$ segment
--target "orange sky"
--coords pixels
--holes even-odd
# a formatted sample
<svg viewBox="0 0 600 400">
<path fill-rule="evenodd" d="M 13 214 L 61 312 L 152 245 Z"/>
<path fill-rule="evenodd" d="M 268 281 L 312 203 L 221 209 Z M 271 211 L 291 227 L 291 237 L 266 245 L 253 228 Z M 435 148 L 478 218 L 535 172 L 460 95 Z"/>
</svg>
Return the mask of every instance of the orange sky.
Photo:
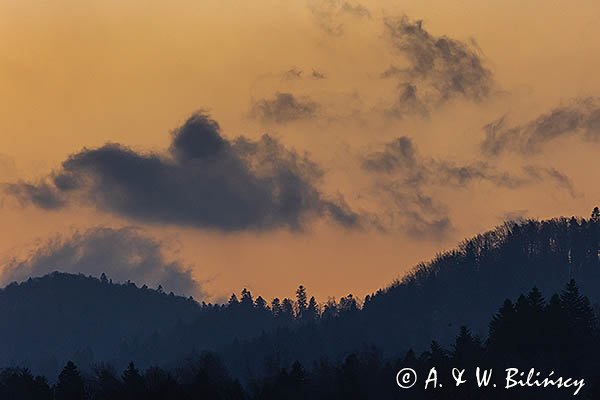
<svg viewBox="0 0 600 400">
<path fill-rule="evenodd" d="M 382 207 L 364 200 L 372 182 L 360 169 L 356 157 L 402 135 L 410 136 L 423 155 L 462 163 L 482 158 L 477 148 L 484 136 L 482 126 L 508 112 L 513 121 L 524 122 L 571 98 L 600 94 L 600 3 L 593 1 L 405 1 L 361 1 L 370 12 L 370 19 L 341 14 L 335 22 L 343 23 L 343 34 L 334 37 L 320 29 L 306 1 L 179 0 L 175 1 L 89 0 L 30 1 L 2 0 L 0 10 L 0 181 L 35 180 L 56 168 L 65 157 L 83 148 L 115 141 L 143 151 L 163 151 L 169 144 L 169 133 L 196 109 L 208 110 L 229 139 L 242 134 L 254 139 L 268 131 L 285 145 L 307 153 L 324 168 L 323 192 L 341 194 L 355 207 Z M 426 260 L 468 236 L 498 225 L 507 214 L 525 210 L 527 216 L 543 218 L 561 215 L 587 215 L 599 197 L 597 160 L 600 145 L 569 137 L 549 144 L 541 153 L 530 156 L 508 155 L 497 161 L 499 167 L 511 170 L 529 163 L 558 169 L 573 180 L 577 194 L 573 197 L 546 180 L 517 189 L 500 188 L 478 181 L 466 188 L 435 187 L 430 194 L 444 203 L 456 229 L 442 240 L 411 239 L 401 229 L 384 233 L 369 229 L 357 232 L 319 222 L 300 233 L 285 231 L 226 233 L 173 226 L 143 224 L 80 206 L 52 212 L 17 205 L 13 198 L 3 198 L 0 210 L 0 263 L 19 256 L 53 234 L 96 226 L 138 226 L 149 235 L 165 240 L 165 252 L 187 264 L 213 300 L 245 287 L 266 297 L 290 295 L 299 283 L 321 299 L 353 293 L 362 296 L 390 283 L 419 261 Z M 474 38 L 493 74 L 498 91 L 481 103 L 457 100 L 432 111 L 429 118 L 414 117 L 391 121 L 378 115 L 377 108 L 394 96 L 395 85 L 377 76 L 399 60 L 384 37 L 383 18 L 402 15 L 424 20 L 424 27 L 434 36 L 444 35 L 466 42 Z M 323 113 L 314 119 L 286 124 L 267 123 L 252 117 L 252 102 L 277 92 L 291 92 L 318 100 Z M 293 68 L 302 69 L 306 77 L 313 68 L 326 73 L 328 80 L 285 80 L 282 73 Z"/>
</svg>

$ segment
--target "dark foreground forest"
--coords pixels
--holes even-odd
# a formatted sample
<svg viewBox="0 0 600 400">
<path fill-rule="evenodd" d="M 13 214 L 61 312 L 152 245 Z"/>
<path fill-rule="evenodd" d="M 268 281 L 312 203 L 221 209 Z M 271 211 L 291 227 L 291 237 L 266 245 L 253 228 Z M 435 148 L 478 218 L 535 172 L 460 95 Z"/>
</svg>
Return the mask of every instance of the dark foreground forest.
<svg viewBox="0 0 600 400">
<path fill-rule="evenodd" d="M 485 338 L 476 337 L 467 327 L 461 327 L 452 345 L 445 348 L 433 340 L 427 350 L 419 354 L 410 349 L 400 358 L 385 358 L 376 347 L 366 347 L 345 357 L 339 362 L 323 359 L 310 365 L 303 365 L 298 361 L 284 365 L 272 359 L 266 361 L 269 372 L 244 383 L 230 373 L 217 354 L 206 352 L 187 358 L 171 369 L 151 367 L 142 372 L 131 362 L 122 373 L 109 364 L 99 364 L 83 374 L 72 361 L 68 361 L 53 385 L 49 384 L 47 378 L 33 375 L 27 368 L 8 368 L 0 371 L 0 399 L 58 400 L 101 399 L 111 400 L 128 399 L 337 399 L 501 399 L 509 397 L 517 399 L 553 399 L 572 398 L 575 393 L 582 398 L 598 399 L 600 395 L 600 377 L 598 373 L 600 362 L 600 335 L 595 314 L 587 297 L 581 295 L 575 281 L 571 281 L 560 295 L 555 293 L 547 302 L 537 287 L 514 301 L 506 300 L 489 323 L 489 335 Z M 581 382 L 567 387 L 507 387 L 505 368 L 517 368 L 527 374 L 532 367 L 544 378 L 553 370 L 559 376 Z M 397 373 L 408 366 L 421 377 L 412 388 L 402 389 L 397 382 Z M 501 376 L 491 381 L 498 384 L 480 387 L 472 374 L 478 366 Z M 457 387 L 452 377 L 452 368 L 465 369 L 465 383 Z M 439 378 L 425 389 L 425 381 L 429 371 L 435 367 Z"/>
<path fill-rule="evenodd" d="M 463 242 L 459 247 L 417 267 L 403 279 L 363 299 L 348 296 L 319 305 L 301 285 L 293 298 L 266 300 L 245 290 L 231 297 L 227 304 L 207 304 L 129 282 L 117 284 L 105 276 L 98 278 L 58 273 L 10 285 L 0 291 L 0 365 L 7 366 L 0 375 L 0 399 L 305 399 L 421 399 L 569 398 L 575 393 L 573 388 L 504 389 L 501 377 L 506 368 L 518 368 L 526 374 L 534 367 L 542 379 L 554 370 L 554 375 L 586 380 L 577 397 L 599 399 L 600 345 L 597 318 L 600 295 L 600 213 L 596 208 L 589 219 L 561 218 L 544 221 L 512 222 Z M 452 368 L 466 369 L 471 379 L 475 368 L 493 369 L 498 388 L 477 388 L 472 380 L 453 389 Z M 395 376 L 402 368 L 414 368 L 420 381 L 411 389 L 400 389 Z M 436 367 L 442 387 L 422 389 L 430 368 Z"/>
</svg>

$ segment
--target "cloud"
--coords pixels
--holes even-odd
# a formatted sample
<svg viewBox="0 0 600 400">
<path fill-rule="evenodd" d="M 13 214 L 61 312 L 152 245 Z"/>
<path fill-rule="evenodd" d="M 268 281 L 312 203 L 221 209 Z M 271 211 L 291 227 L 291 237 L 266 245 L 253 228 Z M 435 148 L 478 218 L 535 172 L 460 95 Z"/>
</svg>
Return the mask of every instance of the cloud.
<svg viewBox="0 0 600 400">
<path fill-rule="evenodd" d="M 253 104 L 252 110 L 253 114 L 262 120 L 268 122 L 274 122 L 280 124 L 301 120 L 310 119 L 316 117 L 319 108 L 319 104 L 309 98 L 299 98 L 290 93 L 276 93 L 273 98 L 259 100 Z"/>
<path fill-rule="evenodd" d="M 383 211 L 378 214 L 379 223 L 386 229 L 396 226 L 400 227 L 411 236 L 420 239 L 425 238 L 440 239 L 454 230 L 446 206 L 426 192 L 437 188 L 462 189 L 477 181 L 487 182 L 497 186 L 511 189 L 524 187 L 530 184 L 547 180 L 567 191 L 573 198 L 578 195 L 571 180 L 557 169 L 538 166 L 524 166 L 518 174 L 502 171 L 487 162 L 478 161 L 462 164 L 440 159 L 421 156 L 410 137 L 403 136 L 385 144 L 379 151 L 371 151 L 361 158 L 362 168 L 374 176 L 375 182 L 370 192 L 384 202 L 387 207 L 379 207 Z"/>
<path fill-rule="evenodd" d="M 98 227 L 82 232 L 76 232 L 70 237 L 57 236 L 45 242 L 25 259 L 14 259 L 3 267 L 2 280 L 5 284 L 14 281 L 21 281 L 33 276 L 40 276 L 56 271 L 75 273 L 81 273 L 98 277 L 103 273 L 116 282 L 125 282 L 130 280 L 139 284 L 146 284 L 152 287 L 162 286 L 165 290 L 184 295 L 192 295 L 202 297 L 203 293 L 201 287 L 193 278 L 190 270 L 176 261 L 166 261 L 159 242 L 143 235 L 135 228 L 125 228 L 117 229 Z"/>
<path fill-rule="evenodd" d="M 534 166 L 526 166 L 522 168 L 522 173 L 518 175 L 499 170 L 488 162 L 476 161 L 465 164 L 458 164 L 450 161 L 424 157 L 420 156 L 410 138 L 403 136 L 385 144 L 382 150 L 372 152 L 366 155 L 362 161 L 363 169 L 372 172 L 391 174 L 403 177 L 403 184 L 415 187 L 421 187 L 426 184 L 432 184 L 440 186 L 446 186 L 463 187 L 476 180 L 490 182 L 500 187 L 517 188 L 538 181 L 549 178 L 560 187 L 568 191 L 574 198 L 576 194 L 574 186 L 569 177 L 554 168 Z"/>
<path fill-rule="evenodd" d="M 89 205 L 121 216 L 148 223 L 171 224 L 224 231 L 254 230 L 258 231 L 282 228 L 301 230 L 309 219 L 324 217 L 346 227 L 359 227 L 359 217 L 344 202 L 326 199 L 316 186 L 322 175 L 321 169 L 306 156 L 286 148 L 268 134 L 255 141 L 242 137 L 232 140 L 222 137 L 218 123 L 201 113 L 192 116 L 172 134 L 171 144 L 166 154 L 140 153 L 119 144 L 107 144 L 99 148 L 82 150 L 70 156 L 59 169 L 37 183 L 20 182 L 4 185 L 4 190 L 22 201 L 49 209 L 61 208 L 73 203 Z"/>
<path fill-rule="evenodd" d="M 344 24 L 348 17 L 355 19 L 371 18 L 371 13 L 366 7 L 356 1 L 344 0 L 309 0 L 308 5 L 309 9 L 318 27 L 327 34 L 333 36 L 341 36 L 344 32 Z"/>
<path fill-rule="evenodd" d="M 570 177 L 553 167 L 539 167 L 530 165 L 523 168 L 526 174 L 534 180 L 540 180 L 546 177 L 559 187 L 569 192 L 572 198 L 580 197 L 580 193 L 576 190 L 575 186 Z"/>
<path fill-rule="evenodd" d="M 521 222 L 526 220 L 529 213 L 529 210 L 525 209 L 521 209 L 519 210 L 515 210 L 506 212 L 501 214 L 499 218 L 503 221 L 512 222 Z"/>
<path fill-rule="evenodd" d="M 400 82 L 397 86 L 397 97 L 393 105 L 385 110 L 385 115 L 392 117 L 401 118 L 408 115 L 414 115 L 424 117 L 428 117 L 430 114 L 430 106 L 425 99 L 420 98 L 418 92 L 418 88 L 415 84 L 408 82 Z"/>
<path fill-rule="evenodd" d="M 589 97 L 572 100 L 566 104 L 552 109 L 549 113 L 543 114 L 525 124 L 509 126 L 506 115 L 484 127 L 486 136 L 481 145 L 482 152 L 489 155 L 498 155 L 506 151 L 513 151 L 524 155 L 540 152 L 545 145 L 561 137 L 573 136 L 578 135 L 587 140 L 596 141 L 600 140 L 600 99 L 595 97 Z"/>
<path fill-rule="evenodd" d="M 426 219 L 423 214 L 415 212 L 410 212 L 405 214 L 407 218 L 406 229 L 408 235 L 415 239 L 421 240 L 425 239 L 442 240 L 455 230 L 454 226 L 453 226 L 449 217 L 445 216 L 440 218 Z"/>
<path fill-rule="evenodd" d="M 377 226 L 383 231 L 393 231 L 399 229 L 413 239 L 438 241 L 444 239 L 455 230 L 448 213 L 447 207 L 432 197 L 426 194 L 419 188 L 408 186 L 397 180 L 377 179 L 369 192 L 377 197 L 378 202 L 384 205 L 374 217 L 373 224 Z"/>
<path fill-rule="evenodd" d="M 297 80 L 302 78 L 302 73 L 304 72 L 296 67 L 294 67 L 289 70 L 285 71 L 282 75 L 283 80 Z"/>
<path fill-rule="evenodd" d="M 454 98 L 461 98 L 478 101 L 488 97 L 492 91 L 493 85 L 492 73 L 484 64 L 479 50 L 474 42 L 466 43 L 444 36 L 436 37 L 425 30 L 421 20 L 411 21 L 406 15 L 398 18 L 388 18 L 384 20 L 387 37 L 392 47 L 407 59 L 409 65 L 405 68 L 393 66 L 382 73 L 382 78 L 393 78 L 398 80 L 399 96 L 388 112 L 400 117 L 412 111 L 414 104 L 419 106 L 415 109 L 420 110 L 423 106 L 434 107 Z"/>
<path fill-rule="evenodd" d="M 367 155 L 363 162 L 363 168 L 370 171 L 383 172 L 390 173 L 399 169 L 414 169 L 418 163 L 415 146 L 409 137 L 403 136 L 391 142 L 385 144 L 382 151 L 373 152 Z"/>
<path fill-rule="evenodd" d="M 376 197 L 377 201 L 384 204 L 377 216 L 377 223 L 384 230 L 393 230 L 399 228 L 411 237 L 420 240 L 424 239 L 439 240 L 444 238 L 454 230 L 445 205 L 424 193 L 425 183 L 431 178 L 431 174 L 410 138 L 402 136 L 384 145 L 382 150 L 371 152 L 362 158 L 362 168 L 376 177 L 369 194 Z"/>
<path fill-rule="evenodd" d="M 314 69 L 312 69 L 311 77 L 314 79 L 320 80 L 323 79 L 327 79 L 327 76 L 322 72 L 318 70 Z"/>
<path fill-rule="evenodd" d="M 64 199 L 57 195 L 56 191 L 52 185 L 42 180 L 37 183 L 21 182 L 17 184 L 3 184 L 3 189 L 5 193 L 14 197 L 23 205 L 27 203 L 32 203 L 41 208 L 49 210 L 60 208 L 65 205 Z"/>
</svg>

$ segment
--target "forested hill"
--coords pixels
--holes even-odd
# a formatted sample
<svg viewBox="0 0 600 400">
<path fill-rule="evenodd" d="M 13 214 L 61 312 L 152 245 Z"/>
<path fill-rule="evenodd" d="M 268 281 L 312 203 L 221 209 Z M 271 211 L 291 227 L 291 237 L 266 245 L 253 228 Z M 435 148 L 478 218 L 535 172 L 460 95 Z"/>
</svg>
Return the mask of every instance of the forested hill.
<svg viewBox="0 0 600 400">
<path fill-rule="evenodd" d="M 397 356 L 412 348 L 419 351 L 427 349 L 432 339 L 449 346 L 461 326 L 467 326 L 484 341 L 487 336 L 490 318 L 506 298 L 516 298 L 536 286 L 547 299 L 554 293 L 560 293 L 571 279 L 576 281 L 583 294 L 588 296 L 597 312 L 600 298 L 600 264 L 599 253 L 600 213 L 596 208 L 591 219 L 563 218 L 541 221 L 508 222 L 493 230 L 464 241 L 454 250 L 438 255 L 433 261 L 419 265 L 401 280 L 367 297 L 361 307 L 356 307 L 351 298 L 343 299 L 342 306 L 328 304 L 322 309 L 327 316 L 321 317 L 318 324 L 307 324 L 292 332 L 280 332 L 273 338 L 265 337 L 254 340 L 245 348 L 232 351 L 234 355 L 243 351 L 250 355 L 249 368 L 258 367 L 262 356 L 276 345 L 276 357 L 290 363 L 297 358 L 306 366 L 324 356 L 334 358 L 355 350 L 373 345 L 385 354 Z M 337 308 L 336 318 L 330 318 L 332 306 Z"/>
<path fill-rule="evenodd" d="M 408 349 L 424 350 L 432 339 L 446 345 L 455 337 L 461 325 L 466 325 L 485 340 L 490 318 L 506 298 L 515 298 L 537 286 L 545 296 L 560 292 L 572 277 L 583 292 L 595 305 L 600 298 L 600 261 L 598 255 L 600 228 L 600 212 L 596 211 L 590 219 L 560 218 L 551 220 L 506 223 L 494 230 L 465 241 L 456 249 L 440 255 L 428 263 L 419 265 L 403 279 L 361 301 L 350 295 L 339 300 L 320 305 L 300 286 L 294 299 L 273 299 L 270 303 L 246 290 L 223 305 L 200 305 L 196 301 L 129 283 L 115 285 L 107 279 L 57 273 L 8 286 L 0 291 L 0 366 L 24 365 L 51 376 L 70 358 L 84 369 L 105 360 L 121 368 L 130 360 L 143 367 L 173 363 L 191 353 L 208 349 L 218 351 L 235 373 L 246 373 L 275 364 L 285 365 L 299 359 L 306 366 L 323 357 L 335 359 L 362 348 L 374 346 L 386 354 L 401 354 Z"/>
<path fill-rule="evenodd" d="M 403 279 L 367 298 L 361 318 L 366 322 L 378 342 L 386 342 L 387 333 L 380 337 L 379 332 L 388 332 L 402 325 L 402 338 L 415 345 L 425 344 L 418 340 L 427 331 L 426 340 L 432 335 L 442 340 L 454 333 L 458 325 L 467 325 L 483 335 L 487 329 L 486 319 L 504 299 L 518 296 L 536 286 L 545 294 L 557 293 L 571 279 L 575 280 L 583 293 L 595 304 L 600 300 L 600 264 L 599 251 L 600 229 L 600 213 L 596 207 L 590 219 L 560 218 L 542 221 L 529 220 L 517 223 L 508 222 L 493 230 L 464 241 L 457 249 L 438 255 L 433 261 L 419 265 Z M 399 343 L 389 343 L 395 347 Z"/>
<path fill-rule="evenodd" d="M 13 363 L 32 363 L 33 368 L 54 369 L 53 363 L 61 363 L 63 357 L 87 358 L 91 349 L 100 354 L 116 354 L 119 345 L 124 339 L 152 332 L 160 332 L 180 321 L 190 321 L 198 317 L 201 307 L 194 300 L 163 293 L 160 289 L 137 288 L 133 283 L 112 284 L 104 276 L 100 279 L 56 272 L 40 278 L 33 278 L 19 284 L 15 283 L 9 285 L 0 291 L 0 364 L 5 365 Z"/>
</svg>

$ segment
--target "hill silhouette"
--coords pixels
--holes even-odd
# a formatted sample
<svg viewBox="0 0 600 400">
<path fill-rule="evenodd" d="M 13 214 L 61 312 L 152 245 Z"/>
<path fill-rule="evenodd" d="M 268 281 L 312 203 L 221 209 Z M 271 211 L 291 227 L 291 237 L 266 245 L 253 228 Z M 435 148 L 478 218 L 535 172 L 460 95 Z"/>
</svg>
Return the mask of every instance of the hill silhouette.
<svg viewBox="0 0 600 400">
<path fill-rule="evenodd" d="M 134 359 L 144 365 L 173 362 L 194 352 L 230 345 L 235 340 L 247 340 L 262 333 L 293 322 L 294 316 L 277 318 L 265 304 L 260 309 L 261 300 L 255 301 L 249 292 L 244 291 L 241 300 L 226 305 L 198 303 L 194 299 L 163 292 L 161 288 L 138 287 L 133 283 L 113 283 L 103 274 L 101 278 L 65 273 L 55 272 L 42 277 L 31 278 L 21 283 L 13 283 L 0 290 L 0 320 L 3 328 L 0 332 L 0 366 L 26 366 L 37 372 L 52 376 L 59 370 L 67 359 L 75 360 L 82 368 L 90 368 L 97 363 L 110 362 L 119 367 Z"/>
<path fill-rule="evenodd" d="M 296 399 L 414 399 L 431 400 L 458 399 L 489 400 L 506 398 L 509 388 L 511 398 L 527 400 L 538 399 L 566 399 L 574 396 L 594 400 L 600 395 L 600 379 L 597 368 L 600 357 L 600 331 L 597 319 L 587 297 L 581 295 L 575 281 L 571 280 L 560 293 L 553 294 L 547 301 L 537 287 L 513 301 L 507 299 L 491 319 L 486 339 L 474 335 L 467 327 L 461 326 L 452 344 L 445 347 L 434 341 L 419 355 L 410 349 L 402 356 L 385 357 L 374 347 L 352 352 L 336 362 L 324 358 L 308 367 L 297 360 L 291 363 L 266 359 L 271 369 L 262 374 L 249 377 L 242 383 L 213 351 L 185 357 L 176 367 L 164 368 L 153 366 L 144 370 L 130 362 L 120 375 L 112 364 L 96 364 L 91 370 L 83 371 L 70 359 L 52 383 L 46 377 L 34 375 L 28 368 L 0 368 L 0 398 L 19 400 L 80 400 L 89 399 L 134 400 L 205 399 L 255 400 Z M 428 384 L 419 384 L 404 372 L 401 390 L 399 377 L 407 367 L 413 369 L 414 378 L 428 376 Z M 470 379 L 470 373 L 482 367 L 489 379 Z M 527 380 L 533 379 L 534 385 L 515 378 L 520 370 L 522 376 L 530 370 Z M 459 383 L 454 372 L 457 368 L 469 377 Z M 302 305 L 303 291 L 299 289 L 298 300 Z M 504 382 L 503 372 L 510 377 Z"/>
<path fill-rule="evenodd" d="M 149 332 L 161 332 L 180 321 L 192 321 L 202 309 L 195 301 L 143 287 L 138 289 L 133 283 L 113 284 L 104 277 L 100 279 L 78 275 L 54 272 L 43 277 L 30 279 L 21 283 L 12 283 L 0 291 L 0 320 L 3 327 L 0 331 L 0 362 L 4 365 L 14 363 L 25 363 L 43 371 L 58 368 L 64 357 L 74 357 L 82 360 L 92 357 L 91 351 L 108 356 L 118 354 L 119 343 L 128 338 Z"/>
<path fill-rule="evenodd" d="M 377 343 L 389 342 L 387 332 L 397 326 L 403 326 L 402 342 L 418 346 L 423 344 L 422 332 L 427 332 L 444 341 L 454 333 L 457 326 L 467 325 L 480 335 L 487 331 L 487 318 L 504 299 L 515 297 L 536 286 L 544 293 L 557 293 L 572 279 L 576 280 L 581 290 L 596 305 L 600 299 L 600 262 L 599 251 L 600 229 L 600 212 L 596 207 L 590 219 L 560 218 L 542 221 L 531 220 L 518 222 L 507 222 L 493 230 L 464 241 L 455 249 L 439 255 L 431 262 L 419 264 L 413 271 L 387 288 L 379 291 L 366 300 L 361 319 L 368 323 L 369 333 Z M 390 342 L 391 346 L 398 346 L 399 342 Z M 377 334 L 384 333 L 385 337 Z"/>
<path fill-rule="evenodd" d="M 160 289 L 139 288 L 132 283 L 114 284 L 104 277 L 100 279 L 78 275 L 55 273 L 0 289 L 0 320 L 4 328 L 0 332 L 0 366 L 28 366 L 38 373 L 54 376 L 69 358 L 84 370 L 102 362 L 110 362 L 118 368 L 124 368 L 130 360 L 143 369 L 153 365 L 173 365 L 187 356 L 209 350 L 218 352 L 233 374 L 246 379 L 267 373 L 278 365 L 291 365 L 295 360 L 307 366 L 323 358 L 340 361 L 353 352 L 375 347 L 385 356 L 401 356 L 409 349 L 425 350 L 433 339 L 445 347 L 452 343 L 460 326 L 469 326 L 475 336 L 486 337 L 490 318 L 506 298 L 515 298 L 535 287 L 548 294 L 559 293 L 572 278 L 594 306 L 598 303 L 600 292 L 600 261 L 598 255 L 600 224 L 600 212 L 596 209 L 590 219 L 560 218 L 543 221 L 532 220 L 506 223 L 493 230 L 464 241 L 455 249 L 439 255 L 431 262 L 420 264 L 406 277 L 360 301 L 351 295 L 320 305 L 300 285 L 294 299 L 273 299 L 270 303 L 246 290 L 223 305 L 199 304 L 192 299 L 164 293 Z"/>
<path fill-rule="evenodd" d="M 590 219 L 562 218 L 540 221 L 532 220 L 506 223 L 492 230 L 462 242 L 456 249 L 440 254 L 430 262 L 419 264 L 405 277 L 386 288 L 366 297 L 361 309 L 352 309 L 335 318 L 322 318 L 318 324 L 307 324 L 292 332 L 279 333 L 275 339 L 264 337 L 253 340 L 246 350 L 238 349 L 231 354 L 247 353 L 255 356 L 241 361 L 249 363 L 245 368 L 260 368 L 260 354 L 268 353 L 277 342 L 276 357 L 289 363 L 297 359 L 307 366 L 325 356 L 331 359 L 338 359 L 357 349 L 374 346 L 386 356 L 399 356 L 409 349 L 422 351 L 434 340 L 443 345 L 450 345 L 460 326 L 469 326 L 475 335 L 483 337 L 487 336 L 489 319 L 506 298 L 515 298 L 536 286 L 542 293 L 559 293 L 571 279 L 576 281 L 582 293 L 588 297 L 597 314 L 600 297 L 600 262 L 599 253 L 600 213 L 596 207 Z"/>
<path fill-rule="evenodd" d="M 597 311 L 600 292 L 600 263 L 598 255 L 600 214 L 596 209 L 590 219 L 560 218 L 542 221 L 532 220 L 506 223 L 493 230 L 464 241 L 455 249 L 439 255 L 429 263 L 420 264 L 401 280 L 365 298 L 362 303 L 350 295 L 335 303 L 320 304 L 319 314 L 307 317 L 306 294 L 295 301 L 293 322 L 261 335 L 247 342 L 237 342 L 228 347 L 219 349 L 235 372 L 253 371 L 268 372 L 267 358 L 287 365 L 297 359 L 305 366 L 324 358 L 339 360 L 349 353 L 374 346 L 386 356 L 399 356 L 409 349 L 425 350 L 433 339 L 444 345 L 450 345 L 460 326 L 469 326 L 476 336 L 486 337 L 489 320 L 506 298 L 515 298 L 536 286 L 543 293 L 559 293 L 571 279 L 576 280 L 583 294 L 587 296 Z M 206 328 L 193 325 L 184 330 L 185 335 L 164 337 L 164 346 L 175 346 L 178 351 L 194 346 L 194 339 L 206 333 Z M 251 306 L 251 300 L 243 314 L 261 313 L 261 307 Z M 249 322 L 244 329 L 261 330 Z M 271 306 L 271 313 L 276 313 L 276 307 Z"/>
</svg>

